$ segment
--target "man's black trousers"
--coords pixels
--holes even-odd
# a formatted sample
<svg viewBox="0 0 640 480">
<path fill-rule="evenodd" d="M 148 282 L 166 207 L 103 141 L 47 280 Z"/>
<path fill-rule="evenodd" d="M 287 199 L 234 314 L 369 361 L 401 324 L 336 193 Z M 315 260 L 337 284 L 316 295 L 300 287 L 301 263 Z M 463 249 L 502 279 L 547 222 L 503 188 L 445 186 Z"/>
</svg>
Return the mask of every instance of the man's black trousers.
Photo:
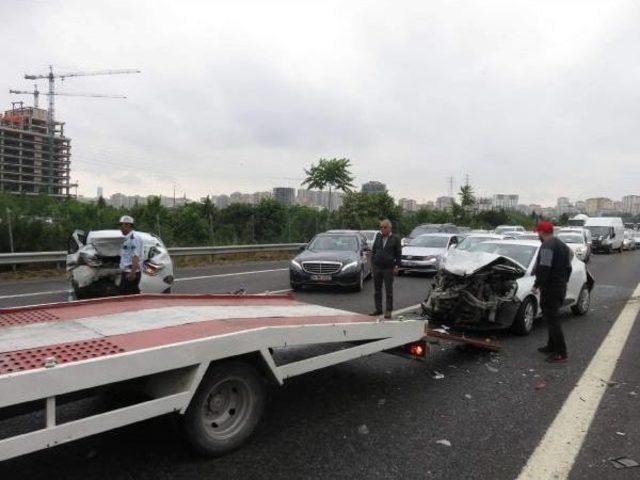
<svg viewBox="0 0 640 480">
<path fill-rule="evenodd" d="M 129 280 L 129 273 L 123 271 L 120 286 L 120 295 L 127 295 L 140 294 L 139 286 L 141 278 L 141 272 L 137 272 L 134 281 Z"/>
<path fill-rule="evenodd" d="M 564 336 L 558 315 L 558 311 L 562 305 L 564 299 L 557 296 L 552 296 L 549 298 L 545 298 L 543 294 L 541 301 L 542 314 L 548 329 L 548 343 L 547 345 L 551 353 L 563 356 L 567 356 L 567 349 Z"/>
<path fill-rule="evenodd" d="M 393 309 L 393 283 L 394 277 L 393 268 L 382 268 L 374 267 L 373 270 L 374 290 L 375 290 L 374 296 L 375 306 L 375 310 L 381 312 L 383 311 L 382 306 L 382 289 L 384 283 L 384 290 L 385 288 L 386 298 L 385 311 L 391 312 Z"/>
</svg>

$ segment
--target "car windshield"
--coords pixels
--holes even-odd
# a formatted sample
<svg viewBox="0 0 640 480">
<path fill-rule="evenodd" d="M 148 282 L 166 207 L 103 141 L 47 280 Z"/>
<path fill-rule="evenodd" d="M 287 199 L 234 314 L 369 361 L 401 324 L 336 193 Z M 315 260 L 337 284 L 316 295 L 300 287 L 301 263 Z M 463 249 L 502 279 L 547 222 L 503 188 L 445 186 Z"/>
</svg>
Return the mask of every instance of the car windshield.
<svg viewBox="0 0 640 480">
<path fill-rule="evenodd" d="M 607 226 L 587 226 L 586 228 L 595 236 L 602 236 L 609 235 L 611 231 L 611 227 Z"/>
<path fill-rule="evenodd" d="M 427 235 L 423 236 L 420 236 L 416 238 L 409 243 L 410 246 L 426 247 L 435 248 L 445 248 L 449 241 L 449 237 L 439 236 L 432 236 Z"/>
<path fill-rule="evenodd" d="M 419 226 L 414 228 L 409 235 L 409 237 L 414 238 L 420 235 L 427 233 L 437 233 L 438 231 L 438 227 L 436 226 L 424 225 L 426 226 Z"/>
<path fill-rule="evenodd" d="M 501 234 L 507 232 L 512 232 L 523 231 L 522 227 L 514 226 L 500 226 L 495 229 L 495 233 L 497 234 Z"/>
<path fill-rule="evenodd" d="M 460 242 L 456 250 L 469 250 L 473 247 L 478 244 L 486 241 L 495 240 L 495 237 L 483 237 L 477 236 L 479 237 L 467 237 Z"/>
<path fill-rule="evenodd" d="M 560 233 L 558 236 L 559 239 L 566 243 L 577 243 L 581 244 L 585 242 L 584 241 L 583 237 L 579 234 Z"/>
<path fill-rule="evenodd" d="M 345 235 L 318 235 L 309 245 L 308 249 L 314 251 L 357 251 L 358 247 L 358 243 L 355 236 Z"/>
<path fill-rule="evenodd" d="M 536 246 L 516 244 L 485 242 L 476 245 L 471 251 L 476 251 L 492 253 L 506 257 L 516 261 L 523 266 L 528 267 L 532 260 L 537 248 Z"/>
</svg>

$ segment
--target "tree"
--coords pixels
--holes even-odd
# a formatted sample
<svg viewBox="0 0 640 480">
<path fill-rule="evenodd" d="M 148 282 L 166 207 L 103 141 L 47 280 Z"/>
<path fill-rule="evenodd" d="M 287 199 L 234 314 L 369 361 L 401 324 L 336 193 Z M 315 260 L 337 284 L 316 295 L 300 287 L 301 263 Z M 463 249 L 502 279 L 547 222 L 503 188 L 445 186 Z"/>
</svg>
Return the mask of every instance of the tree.
<svg viewBox="0 0 640 480">
<path fill-rule="evenodd" d="M 476 201 L 472 186 L 468 184 L 464 184 L 466 185 L 461 186 L 460 191 L 458 195 L 460 199 L 460 205 L 464 210 L 468 212 L 468 211 L 472 210 L 473 206 L 475 205 Z"/>
<path fill-rule="evenodd" d="M 349 192 L 356 186 L 352 183 L 354 179 L 350 171 L 351 164 L 350 160 L 346 158 L 320 159 L 317 165 L 312 164 L 310 168 L 305 170 L 306 177 L 302 184 L 307 186 L 307 190 L 315 188 L 323 191 L 328 185 L 329 189 L 329 210 L 331 213 L 332 207 L 332 189 Z"/>
</svg>

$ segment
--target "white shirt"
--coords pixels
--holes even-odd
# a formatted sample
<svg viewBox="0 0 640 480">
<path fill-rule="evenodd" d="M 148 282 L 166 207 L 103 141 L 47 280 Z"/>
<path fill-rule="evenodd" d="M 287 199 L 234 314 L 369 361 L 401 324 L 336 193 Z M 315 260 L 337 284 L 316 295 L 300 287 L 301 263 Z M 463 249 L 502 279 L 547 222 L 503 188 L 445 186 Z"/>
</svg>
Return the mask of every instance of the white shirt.
<svg viewBox="0 0 640 480">
<path fill-rule="evenodd" d="M 122 246 L 120 252 L 120 269 L 126 272 L 131 271 L 133 257 L 138 257 L 139 263 L 139 270 L 142 270 L 143 252 L 143 243 L 141 238 L 132 231 L 124 237 Z"/>
<path fill-rule="evenodd" d="M 388 234 L 387 236 L 383 236 L 382 239 L 382 248 L 384 249 L 386 245 L 387 241 L 389 237 Z"/>
</svg>

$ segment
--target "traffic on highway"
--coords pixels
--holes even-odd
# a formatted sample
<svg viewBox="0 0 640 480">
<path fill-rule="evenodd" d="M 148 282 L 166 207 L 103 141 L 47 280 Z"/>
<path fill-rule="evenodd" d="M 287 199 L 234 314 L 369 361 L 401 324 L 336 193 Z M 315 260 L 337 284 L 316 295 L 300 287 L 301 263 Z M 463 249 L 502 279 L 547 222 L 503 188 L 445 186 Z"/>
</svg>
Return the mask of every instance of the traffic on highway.
<svg viewBox="0 0 640 480">
<path fill-rule="evenodd" d="M 99 231 L 76 236 L 68 264 L 69 279 L 14 281 L 0 284 L 0 346 L 2 350 L 0 377 L 5 393 L 0 403 L 0 472 L 10 477 L 45 478 L 40 463 L 66 469 L 69 478 L 120 477 L 115 458 L 149 478 L 166 471 L 177 477 L 195 469 L 220 476 L 260 476 L 256 464 L 279 471 L 278 477 L 327 476 L 332 468 L 323 459 L 329 449 L 333 463 L 355 475 L 372 471 L 374 476 L 434 476 L 444 469 L 458 478 L 548 478 L 544 472 L 556 471 L 546 450 L 559 438 L 578 442 L 570 473 L 577 478 L 609 478 L 609 458 L 634 455 L 640 430 L 636 415 L 640 379 L 631 347 L 622 351 L 625 342 L 637 343 L 637 301 L 640 261 L 633 248 L 614 248 L 612 253 L 587 255 L 589 232 L 601 246 L 603 234 L 615 239 L 618 233 L 596 226 L 556 228 L 554 234 L 573 254 L 561 318 L 569 347 L 569 363 L 559 366 L 546 363 L 536 350 L 545 341 L 540 294 L 534 286 L 542 242 L 526 238 L 527 232 L 507 225 L 495 231 L 473 231 L 450 225 L 424 225 L 413 238 L 405 238 L 394 288 L 396 306 L 391 319 L 368 317 L 373 304 L 372 253 L 379 239 L 355 230 L 332 230 L 317 235 L 290 260 L 240 263 L 176 270 L 172 294 L 107 298 L 118 290 L 93 290 L 94 300 L 77 301 L 78 265 L 110 269 L 105 275 L 117 288 L 117 244 L 124 237 Z M 593 403 L 588 430 L 567 434 L 561 416 L 576 395 Z M 88 341 L 105 341 L 115 350 L 70 361 L 56 356 L 60 347 Z M 236 331 L 240 343 L 218 343 L 220 321 L 249 317 L 264 333 L 252 339 L 252 327 Z M 143 265 L 153 262 L 158 275 L 175 274 L 170 260 L 161 265 L 156 259 L 166 255 L 161 239 L 149 235 Z M 206 462 L 181 445 L 169 418 L 185 417 L 188 443 L 199 453 L 219 457 Z M 123 418 L 105 417 L 92 425 L 93 411 L 103 409 L 106 390 Z M 261 354 L 268 369 L 263 374 L 239 360 L 251 351 Z M 497 463 L 483 455 L 488 440 L 494 450 L 514 453 Z M 589 388 L 589 371 L 607 362 L 598 387 Z M 454 348 L 447 340 L 448 334 L 470 339 L 466 348 Z M 43 365 L 20 364 L 39 347 L 47 350 L 38 357 Z M 202 356 L 194 342 L 209 338 L 213 354 Z M 142 352 L 164 349 L 163 360 L 147 360 Z M 617 357 L 603 357 L 603 347 L 618 342 Z M 383 352 L 400 347 L 417 363 Z M 630 324 L 624 337 L 613 329 L 626 320 Z M 155 400 L 130 402 L 132 392 Z M 349 461 L 354 455 L 369 459 L 366 466 Z M 133 453 L 141 441 L 146 445 L 142 457 Z M 291 339 L 276 330 L 283 320 Z M 42 414 L 33 402 L 48 399 Z M 473 463 L 450 462 L 462 454 Z M 628 228 L 621 237 L 633 239 L 636 231 Z M 49 390 L 47 377 L 56 378 L 57 387 Z M 179 395 L 178 383 L 192 386 Z M 385 449 L 389 437 L 394 441 L 394 450 Z M 334 327 L 343 332 L 338 340 L 331 331 Z M 92 364 L 105 373 L 89 373 Z M 429 263 L 429 269 L 407 261 Z M 323 330 L 309 330 L 309 325 L 321 325 Z M 328 347 L 340 341 L 341 351 Z M 90 325 L 92 334 L 80 333 Z M 193 360 L 184 362 L 186 351 Z M 282 463 L 293 452 L 295 458 Z"/>
</svg>

